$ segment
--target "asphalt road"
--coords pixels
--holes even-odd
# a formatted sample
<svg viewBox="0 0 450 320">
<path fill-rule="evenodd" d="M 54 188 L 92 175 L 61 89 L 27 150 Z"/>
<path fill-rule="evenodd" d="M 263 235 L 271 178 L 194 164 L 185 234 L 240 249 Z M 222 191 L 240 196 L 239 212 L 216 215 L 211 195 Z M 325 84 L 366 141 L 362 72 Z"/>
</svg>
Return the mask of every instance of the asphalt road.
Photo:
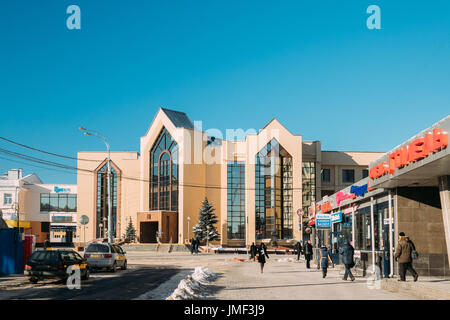
<svg viewBox="0 0 450 320">
<path fill-rule="evenodd" d="M 89 280 L 81 281 L 81 289 L 68 289 L 65 282 L 56 280 L 46 280 L 32 285 L 25 276 L 20 284 L 13 287 L 0 290 L 0 300 L 11 299 L 32 299 L 55 300 L 113 300 L 117 299 L 122 300 L 127 300 L 136 298 L 141 295 L 147 293 L 177 274 L 184 271 L 181 268 L 174 267 L 151 265 L 129 265 L 127 270 L 117 270 L 115 273 L 103 271 L 92 273 Z"/>
</svg>

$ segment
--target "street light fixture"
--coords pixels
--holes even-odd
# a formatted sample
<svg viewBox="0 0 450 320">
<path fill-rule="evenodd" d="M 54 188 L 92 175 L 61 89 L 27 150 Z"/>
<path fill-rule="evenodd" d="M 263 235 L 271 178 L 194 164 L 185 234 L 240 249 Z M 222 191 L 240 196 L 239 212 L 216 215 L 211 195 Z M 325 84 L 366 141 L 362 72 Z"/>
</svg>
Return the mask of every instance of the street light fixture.
<svg viewBox="0 0 450 320">
<path fill-rule="evenodd" d="M 107 150 L 108 157 L 107 162 L 107 192 L 108 214 L 108 242 L 113 244 L 113 236 L 112 232 L 113 228 L 112 223 L 112 208 L 111 185 L 111 169 L 110 148 L 109 144 L 106 139 L 103 135 L 96 131 L 87 129 L 83 127 L 79 127 L 79 131 L 84 131 L 84 135 L 89 136 L 95 136 L 101 139 L 105 143 Z"/>
</svg>

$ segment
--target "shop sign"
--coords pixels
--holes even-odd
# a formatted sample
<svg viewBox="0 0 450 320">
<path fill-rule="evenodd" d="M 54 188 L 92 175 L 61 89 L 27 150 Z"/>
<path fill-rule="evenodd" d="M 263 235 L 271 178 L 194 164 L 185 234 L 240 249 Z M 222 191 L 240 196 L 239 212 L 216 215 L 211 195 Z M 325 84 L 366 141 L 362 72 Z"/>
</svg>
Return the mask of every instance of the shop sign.
<svg viewBox="0 0 450 320">
<path fill-rule="evenodd" d="M 425 134 L 424 137 L 416 139 L 412 142 L 405 146 L 396 150 L 388 155 L 389 163 L 383 162 L 371 168 L 369 174 L 370 179 L 376 179 L 386 174 L 393 174 L 395 170 L 406 166 L 412 163 L 427 157 L 431 154 L 440 150 L 448 146 L 448 133 L 443 132 L 442 129 L 434 129 L 432 133 Z"/>
<path fill-rule="evenodd" d="M 63 192 L 66 193 L 70 193 L 70 189 L 68 188 L 60 188 L 56 186 L 54 186 L 54 191 L 55 193 L 59 193 Z"/>
<path fill-rule="evenodd" d="M 333 213 L 331 215 L 331 220 L 333 223 L 337 223 L 342 222 L 342 212 L 340 211 L 341 212 Z"/>
<path fill-rule="evenodd" d="M 368 191 L 371 191 L 375 189 L 369 187 L 368 182 L 367 184 L 360 186 L 351 186 L 350 192 L 356 197 L 361 196 L 361 197 L 365 195 Z"/>
<path fill-rule="evenodd" d="M 315 218 L 313 218 L 308 222 L 308 226 L 314 226 L 315 224 Z"/>
<path fill-rule="evenodd" d="M 314 218 L 316 214 L 320 209 L 320 205 L 316 204 L 314 201 L 311 206 L 308 209 L 308 215 L 309 219 L 310 219 Z"/>
<path fill-rule="evenodd" d="M 384 221 L 384 225 L 388 225 L 393 223 L 393 218 L 385 218 Z"/>
<path fill-rule="evenodd" d="M 338 206 L 340 206 L 341 201 L 348 199 L 354 199 L 355 197 L 355 195 L 353 194 L 345 194 L 341 191 L 339 191 L 336 195 L 336 201 Z"/>
<path fill-rule="evenodd" d="M 331 228 L 331 215 L 329 214 L 317 214 L 316 217 L 316 227 L 319 228 Z"/>
<path fill-rule="evenodd" d="M 322 204 L 320 208 L 322 212 L 327 212 L 332 210 L 332 207 L 331 202 L 327 202 L 323 204 L 323 206 Z"/>
</svg>

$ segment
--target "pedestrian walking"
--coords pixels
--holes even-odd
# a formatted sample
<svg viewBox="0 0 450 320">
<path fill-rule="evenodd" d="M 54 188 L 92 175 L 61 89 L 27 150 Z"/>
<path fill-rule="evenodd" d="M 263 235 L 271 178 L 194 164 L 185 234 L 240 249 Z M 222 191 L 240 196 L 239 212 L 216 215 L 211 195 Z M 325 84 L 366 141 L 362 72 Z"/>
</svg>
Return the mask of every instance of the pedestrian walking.
<svg viewBox="0 0 450 320">
<path fill-rule="evenodd" d="M 415 282 L 419 278 L 417 273 L 414 269 L 412 265 L 412 258 L 411 256 L 413 252 L 413 249 L 415 253 L 415 247 L 411 240 L 407 237 L 406 237 L 404 232 L 399 232 L 399 239 L 397 247 L 395 253 L 395 257 L 399 264 L 399 273 L 400 277 L 399 281 L 406 281 L 406 271 L 409 270 L 413 276 Z"/>
<path fill-rule="evenodd" d="M 250 247 L 250 260 L 256 261 L 254 260 L 256 260 L 257 248 L 254 242 L 252 242 L 252 245 Z"/>
<path fill-rule="evenodd" d="M 312 245 L 311 240 L 308 240 L 305 244 L 303 250 L 305 256 L 306 264 L 307 269 L 310 269 L 310 260 L 312 260 L 313 256 L 313 249 Z"/>
<path fill-rule="evenodd" d="M 330 256 L 328 248 L 326 246 L 322 246 L 320 249 L 320 252 L 318 262 L 318 268 L 322 268 L 323 279 L 324 278 L 325 278 L 327 274 L 328 262 L 329 262 L 333 263 Z"/>
<path fill-rule="evenodd" d="M 266 257 L 269 258 L 268 254 L 267 253 L 267 249 L 264 243 L 261 243 L 261 244 L 258 249 L 258 262 L 260 263 L 260 267 L 261 273 L 263 273 L 264 265 L 266 262 Z"/>
<path fill-rule="evenodd" d="M 198 254 L 199 250 L 200 240 L 197 236 L 195 239 L 195 243 L 194 250 L 195 254 L 199 255 Z"/>
<path fill-rule="evenodd" d="M 300 259 L 300 257 L 302 253 L 302 249 L 303 247 L 301 241 L 300 241 L 298 242 L 297 242 L 295 246 L 295 250 L 297 255 L 297 261 L 301 260 Z"/>
<path fill-rule="evenodd" d="M 194 238 L 191 238 L 190 243 L 191 244 L 190 248 L 191 254 L 193 254 L 195 250 L 195 242 L 196 242 Z"/>
<path fill-rule="evenodd" d="M 355 266 L 354 259 L 354 249 L 350 242 L 346 241 L 343 247 L 339 249 L 339 252 L 342 256 L 342 261 L 345 267 L 345 273 L 343 278 L 341 279 L 346 281 L 349 276 L 352 282 L 356 279 L 355 278 L 351 272 L 351 268 Z"/>
</svg>

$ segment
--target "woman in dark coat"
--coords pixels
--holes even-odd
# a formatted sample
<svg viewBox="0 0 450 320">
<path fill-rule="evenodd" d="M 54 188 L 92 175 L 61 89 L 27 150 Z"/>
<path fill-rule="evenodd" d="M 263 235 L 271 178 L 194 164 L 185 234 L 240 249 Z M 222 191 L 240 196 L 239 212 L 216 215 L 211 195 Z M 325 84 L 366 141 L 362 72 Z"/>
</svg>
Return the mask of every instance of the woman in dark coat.
<svg viewBox="0 0 450 320">
<path fill-rule="evenodd" d="M 267 253 L 267 249 L 264 243 L 260 243 L 262 244 L 258 247 L 258 261 L 260 264 L 261 269 L 261 273 L 263 273 L 264 264 L 266 263 L 265 257 L 269 258 L 268 254 Z"/>
<path fill-rule="evenodd" d="M 345 267 L 345 272 L 344 276 L 342 280 L 347 280 L 348 275 L 352 281 L 356 280 L 351 272 L 351 269 L 354 265 L 354 259 L 353 261 L 354 253 L 354 249 L 352 245 L 351 245 L 349 241 L 347 241 L 342 248 L 340 248 L 339 252 L 342 256 L 342 261 Z"/>
<path fill-rule="evenodd" d="M 321 267 L 322 269 L 323 278 L 325 278 L 327 274 L 328 262 L 332 262 L 331 258 L 329 254 L 328 248 L 326 246 L 322 246 L 320 249 L 320 251 L 318 263 L 318 267 Z"/>
</svg>

